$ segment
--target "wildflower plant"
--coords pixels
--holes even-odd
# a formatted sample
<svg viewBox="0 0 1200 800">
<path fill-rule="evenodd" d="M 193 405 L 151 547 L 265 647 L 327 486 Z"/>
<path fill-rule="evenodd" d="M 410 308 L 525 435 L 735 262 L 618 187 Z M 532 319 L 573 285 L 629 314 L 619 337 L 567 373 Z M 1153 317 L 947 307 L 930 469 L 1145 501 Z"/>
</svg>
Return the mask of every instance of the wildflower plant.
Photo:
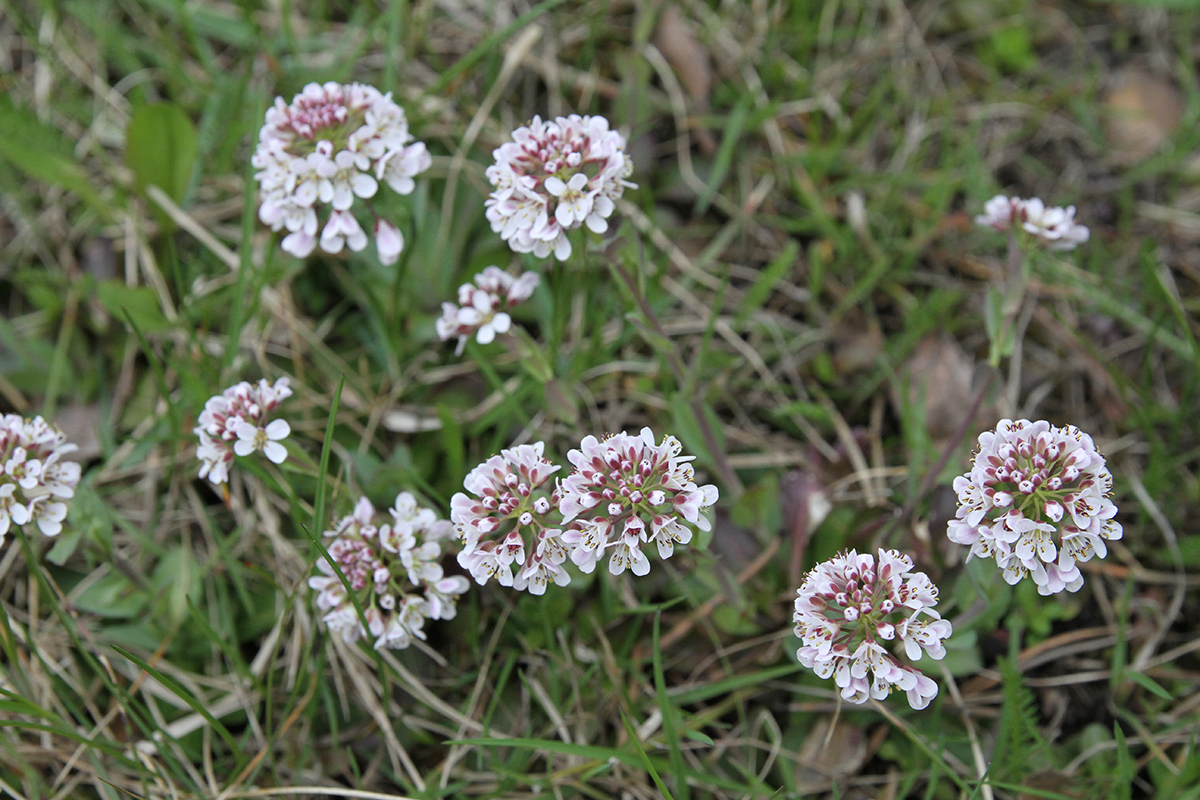
<svg viewBox="0 0 1200 800">
<path fill-rule="evenodd" d="M 366 84 L 311 83 L 287 105 L 280 96 L 268 111 L 252 161 L 261 190 L 260 219 L 274 230 L 288 230 L 282 242 L 283 250 L 303 259 L 318 246 L 328 253 L 339 253 L 344 247 L 361 252 L 368 244 L 369 236 L 352 212 L 358 199 L 368 204 L 383 182 L 398 194 L 410 194 L 415 188 L 414 178 L 433 163 L 424 143 L 412 139 L 404 110 L 387 95 Z M 372 210 L 374 236 L 381 263 L 394 264 L 404 244 L 400 230 Z M 318 213 L 328 206 L 329 212 L 323 223 Z"/>
<path fill-rule="evenodd" d="M 81 475 L 79 463 L 61 460 L 63 456 L 76 450 L 76 445 L 67 442 L 65 434 L 39 416 L 30 420 L 14 414 L 5 414 L 0 421 L 0 545 L 13 524 L 20 526 L 35 525 L 42 534 L 52 537 L 59 534 L 68 511 L 67 503 L 73 496 Z"/>
<path fill-rule="evenodd" d="M 595 233 L 605 233 L 616 202 L 627 188 L 637 188 L 628 180 L 634 166 L 625 151 L 626 139 L 619 133 L 610 129 L 608 120 L 600 116 L 571 115 L 544 121 L 536 115 L 530 123 L 513 131 L 512 140 L 494 150 L 495 164 L 485 172 L 494 189 L 485 203 L 487 220 L 516 253 L 533 253 L 541 259 L 553 254 L 560 262 L 569 258 L 573 249 L 566 233 L 583 225 Z"/>
<path fill-rule="evenodd" d="M 316 565 L 320 574 L 309 578 L 309 587 L 318 593 L 316 602 L 327 628 L 352 643 L 369 634 L 374 640 L 374 648 L 406 649 L 416 639 L 425 640 L 424 624 L 427 619 L 454 619 L 458 597 L 470 587 L 463 576 L 446 576 L 440 564 L 442 542 L 453 535 L 453 527 L 429 509 L 419 506 L 411 493 L 401 492 L 385 515 L 378 515 L 368 498 L 360 498 L 351 513 L 323 534 L 332 540 L 326 548 L 329 557 L 319 556 Z M 339 577 L 330 560 L 343 574 Z"/>
<path fill-rule="evenodd" d="M 712 526 L 702 512 L 719 499 L 716 485 L 697 486 L 690 462 L 695 456 L 681 456 L 681 444 L 669 434 L 657 445 L 651 428 L 643 428 L 638 437 L 622 432 L 600 440 L 590 435 L 583 439 L 579 449 L 569 451 L 568 458 L 575 470 L 560 484 L 558 507 L 565 523 L 573 523 L 562 539 L 571 548 L 570 559 L 585 572 L 590 573 L 606 549 L 611 551 L 607 569 L 615 576 L 629 569 L 638 577 L 648 573 L 651 565 L 641 545 L 653 540 L 661 559 L 671 558 L 676 544 L 688 544 L 693 536 L 689 524 L 707 532 Z"/>
<path fill-rule="evenodd" d="M 271 385 L 263 378 L 255 385 L 242 381 L 208 400 L 193 432 L 200 438 L 196 456 L 203 462 L 198 476 L 218 485 L 228 483 L 229 471 L 235 456 L 247 456 L 260 450 L 272 463 L 281 464 L 287 457 L 287 448 L 281 443 L 291 432 L 287 420 L 270 418 L 280 403 L 292 394 L 288 378 L 282 376 Z"/>
<path fill-rule="evenodd" d="M 975 217 L 976 224 L 1002 231 L 1010 231 L 1029 242 L 1043 245 L 1052 250 L 1070 250 L 1089 240 L 1090 232 L 1086 226 L 1074 221 L 1075 207 L 1049 207 L 1039 198 L 1026 199 L 997 195 L 985 203 L 984 214 Z"/>
<path fill-rule="evenodd" d="M 994 430 L 979 435 L 979 447 L 970 472 L 956 478 L 953 485 L 959 500 L 956 518 L 949 523 L 948 539 L 971 548 L 967 560 L 973 557 L 994 558 L 1008 583 L 1015 584 L 1029 574 L 1043 595 L 1079 590 L 1084 580 L 1078 564 L 1108 554 L 1105 542 L 1122 538 L 1122 525 L 1114 519 L 1117 509 L 1110 497 L 1114 481 L 1091 437 L 1073 426 L 1056 427 L 1047 422 L 1003 419 Z"/>
<path fill-rule="evenodd" d="M 562 586 L 569 584 L 570 576 L 563 567 L 568 553 L 562 539 L 562 523 L 556 509 L 559 493 L 546 482 L 560 467 L 543 458 L 544 442 L 503 450 L 472 470 L 464 480 L 465 493 L 456 493 L 451 500 L 451 520 L 463 544 L 457 560 L 481 586 L 494 577 L 500 584 L 539 595 L 544 593 L 549 582 Z"/>
<path fill-rule="evenodd" d="M 817 566 L 806 575 L 796 597 L 794 614 L 795 632 L 803 644 L 796 653 L 800 662 L 822 678 L 833 676 L 843 699 L 860 705 L 870 698 L 881 699 L 897 689 L 905 692 L 912 708 L 924 709 L 938 692 L 937 684 L 916 668 L 902 663 L 886 649 L 884 642 L 896 641 L 902 643 L 908 659 L 915 661 L 926 655 L 937 661 L 945 657 L 944 641 L 952 634 L 951 622 L 942 619 L 935 608 L 939 592 L 924 572 L 914 572 L 910 557 L 893 550 L 879 550 L 877 557 L 850 549 Z"/>
<path fill-rule="evenodd" d="M 463 483 L 468 493 L 456 493 L 451 502 L 451 518 L 463 543 L 458 562 L 482 585 L 494 577 L 502 585 L 543 595 L 549 582 L 565 587 L 571 578 L 564 565 L 567 558 L 588 574 L 609 550 L 608 571 L 617 576 L 628 570 L 639 577 L 648 574 L 651 565 L 641 546 L 653 540 L 662 559 L 670 558 L 676 544 L 687 544 L 692 538 L 691 524 L 706 532 L 712 525 L 702 513 L 719 498 L 715 485 L 697 486 L 690 462 L 694 457 L 680 455 L 681 445 L 669 435 L 656 445 L 651 429 L 645 427 L 637 437 L 622 432 L 599 440 L 589 434 L 567 457 L 575 469 L 555 486 L 548 485 L 549 477 L 561 469 L 543 457 L 543 442 L 503 450 L 474 469 Z"/>
<path fill-rule="evenodd" d="M 436 323 L 436 331 L 442 342 L 457 337 L 456 355 L 460 355 L 468 339 L 473 335 L 480 344 L 489 344 L 499 334 L 507 333 L 512 325 L 507 310 L 528 299 L 541 281 L 535 272 L 526 272 L 518 278 L 494 266 L 489 266 L 475 276 L 474 283 L 463 283 L 458 290 L 458 304 L 443 302 L 443 313 Z"/>
</svg>

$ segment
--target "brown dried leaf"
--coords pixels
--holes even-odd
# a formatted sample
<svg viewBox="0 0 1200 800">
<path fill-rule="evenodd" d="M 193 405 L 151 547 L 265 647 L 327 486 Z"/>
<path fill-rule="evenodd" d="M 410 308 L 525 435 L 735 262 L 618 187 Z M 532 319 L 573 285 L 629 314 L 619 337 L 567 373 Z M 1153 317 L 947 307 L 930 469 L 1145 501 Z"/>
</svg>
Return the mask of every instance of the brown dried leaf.
<svg viewBox="0 0 1200 800">
<path fill-rule="evenodd" d="M 690 23 L 684 19 L 678 5 L 671 4 L 664 12 L 659 21 L 655 35 L 654 43 L 673 68 L 684 88 L 702 110 L 707 110 L 712 81 L 712 70 L 709 54 L 694 36 Z"/>
<path fill-rule="evenodd" d="M 1167 78 L 1135 68 L 1129 68 L 1118 73 L 1113 80 L 1113 87 L 1105 97 L 1105 131 L 1112 150 L 1110 156 L 1115 163 L 1132 164 L 1143 160 L 1156 152 L 1179 126 L 1183 108 L 1182 95 Z"/>
<path fill-rule="evenodd" d="M 869 758 L 870 748 L 865 731 L 840 719 L 835 723 L 831 735 L 829 730 L 830 722 L 826 719 L 821 719 L 807 736 L 799 754 L 796 781 L 799 795 L 827 790 L 835 780 L 858 772 Z"/>
<path fill-rule="evenodd" d="M 709 99 L 712 83 L 712 68 L 709 53 L 694 36 L 691 25 L 683 16 L 678 6 L 673 4 L 668 6 L 660 18 L 655 34 L 654 45 L 663 54 L 694 103 L 697 112 L 706 113 L 710 108 Z M 693 126 L 693 132 L 700 150 L 707 155 L 716 151 L 716 143 L 708 130 Z"/>
<path fill-rule="evenodd" d="M 925 424 L 931 438 L 937 445 L 954 436 L 964 421 L 973 399 L 972 378 L 975 366 L 973 359 L 951 337 L 944 335 L 930 335 L 922 339 L 903 367 L 902 373 L 907 384 L 906 391 L 907 404 L 923 406 Z M 897 387 L 893 387 L 892 400 L 898 414 L 903 414 L 903 409 Z"/>
<path fill-rule="evenodd" d="M 102 448 L 97 431 L 103 420 L 103 415 L 98 404 L 80 405 L 73 405 L 61 407 L 55 415 L 53 422 L 67 436 L 67 441 L 76 445 L 78 449 L 66 457 L 71 460 L 85 462 L 101 455 Z"/>
</svg>

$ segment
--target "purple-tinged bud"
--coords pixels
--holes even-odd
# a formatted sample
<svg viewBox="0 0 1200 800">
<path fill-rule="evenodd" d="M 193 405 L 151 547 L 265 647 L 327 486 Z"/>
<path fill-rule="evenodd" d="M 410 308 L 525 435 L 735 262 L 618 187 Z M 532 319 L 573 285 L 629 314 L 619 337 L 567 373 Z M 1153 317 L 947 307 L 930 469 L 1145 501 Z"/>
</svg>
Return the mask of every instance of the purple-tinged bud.
<svg viewBox="0 0 1200 800">
<path fill-rule="evenodd" d="M 855 622 L 859 617 L 859 612 L 857 608 L 853 606 L 849 606 L 844 609 L 844 617 L 847 622 Z"/>
<path fill-rule="evenodd" d="M 528 511 L 524 511 L 518 518 L 518 524 L 523 526 L 527 526 L 532 524 L 533 520 L 533 515 Z"/>
<path fill-rule="evenodd" d="M 1034 493 L 1035 488 L 1033 482 L 1029 480 L 1023 480 L 1018 485 L 1018 491 L 1026 495 Z"/>
<path fill-rule="evenodd" d="M 1047 482 L 1047 486 L 1049 490 L 1056 491 L 1061 489 L 1063 483 L 1061 477 L 1055 476 L 1050 478 Z"/>
<path fill-rule="evenodd" d="M 533 505 L 534 511 L 540 515 L 543 515 L 549 512 L 551 508 L 551 502 L 544 497 L 542 497 L 535 500 Z"/>
<path fill-rule="evenodd" d="M 622 505 L 616 502 L 608 504 L 608 509 L 609 515 L 614 517 L 618 515 L 622 512 Z"/>
</svg>

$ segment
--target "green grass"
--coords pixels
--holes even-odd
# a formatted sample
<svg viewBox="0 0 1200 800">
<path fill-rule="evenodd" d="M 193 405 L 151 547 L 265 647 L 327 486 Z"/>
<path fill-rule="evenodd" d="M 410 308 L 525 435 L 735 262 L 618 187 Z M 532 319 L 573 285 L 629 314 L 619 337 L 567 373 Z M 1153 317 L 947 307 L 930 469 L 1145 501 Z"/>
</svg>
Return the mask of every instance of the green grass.
<svg viewBox="0 0 1200 800">
<path fill-rule="evenodd" d="M 679 3 L 712 73 L 711 89 L 696 98 L 656 37 L 667 2 L 420 3 L 5 0 L 0 18 L 0 409 L 51 416 L 85 445 L 84 477 L 58 540 L 10 532 L 0 556 L 0 792 L 18 798 L 373 797 L 1196 797 L 1196 624 L 1200 445 L 1200 241 L 1195 217 L 1200 87 L 1191 58 L 1195 15 L 1139 4 Z M 306 583 L 318 551 L 312 536 L 362 494 L 382 508 L 408 489 L 444 514 L 470 467 L 514 441 L 543 441 L 560 462 L 583 435 L 642 428 L 675 434 L 721 493 L 715 528 L 637 582 L 599 572 L 539 598 L 473 585 L 453 621 L 429 624 L 429 646 L 378 656 L 326 634 Z M 316 80 L 359 80 L 393 92 L 435 160 L 411 196 L 378 198 L 407 241 L 394 267 L 363 254 L 292 259 L 258 221 L 249 158 L 267 104 Z M 1081 593 L 1047 599 L 1006 585 L 988 564 L 965 566 L 943 531 L 973 438 L 1003 415 L 1044 418 L 1091 432 L 1110 462 L 1126 537 L 1089 571 Z M 795 664 L 791 616 L 797 573 L 844 547 L 908 550 L 942 588 L 942 612 L 956 623 L 945 665 L 957 684 L 919 713 L 895 696 L 879 707 L 839 705 L 834 688 Z M 605 237 L 578 238 L 566 265 L 513 255 L 483 218 L 491 151 L 532 114 L 604 113 L 629 137 L 637 184 Z M 969 393 L 987 378 L 986 287 L 1003 272 L 1004 242 L 970 220 L 999 191 L 1076 205 L 1093 238 L 1083 249 L 1037 259 L 1018 349 L 994 374 L 977 418 L 963 422 Z M 228 503 L 196 474 L 194 423 L 206 399 L 237 380 L 291 376 L 289 461 L 239 465 Z M 525 334 L 455 356 L 433 333 L 441 302 L 486 265 L 539 270 L 543 285 L 513 315 Z M 1108 138 L 1105 92 L 1125 64 L 1139 64 L 1179 89 L 1181 121 L 1157 151 L 1129 165 Z M 795 532 L 798 481 L 833 507 L 817 528 Z M 506 58 L 522 40 L 529 52 L 506 71 Z"/>
</svg>

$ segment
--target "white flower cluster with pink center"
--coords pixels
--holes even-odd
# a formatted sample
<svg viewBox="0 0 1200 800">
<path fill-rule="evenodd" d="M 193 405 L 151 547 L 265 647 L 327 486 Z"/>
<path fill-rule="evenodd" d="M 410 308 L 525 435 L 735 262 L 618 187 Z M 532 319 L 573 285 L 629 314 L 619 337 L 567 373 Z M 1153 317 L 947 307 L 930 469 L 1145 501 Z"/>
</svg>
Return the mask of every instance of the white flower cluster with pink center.
<svg viewBox="0 0 1200 800">
<path fill-rule="evenodd" d="M 281 442 L 291 433 L 287 420 L 270 418 L 271 413 L 292 393 L 288 378 L 283 377 L 270 384 L 264 378 L 256 385 L 242 382 L 209 399 L 193 431 L 200 438 L 196 456 L 203 462 L 198 476 L 219 485 L 229 482 L 229 469 L 236 456 L 246 456 L 260 450 L 272 463 L 281 464 L 287 457 L 287 450 Z"/>
<path fill-rule="evenodd" d="M 1047 422 L 1003 419 L 994 431 L 982 432 L 971 472 L 956 478 L 953 484 L 960 503 L 955 518 L 948 525 L 948 539 L 971 548 L 969 555 L 995 559 L 1007 582 L 1013 585 L 1029 574 L 1043 596 L 1080 589 L 1084 580 L 1078 564 L 1107 554 L 1106 541 L 1122 538 L 1122 525 L 1114 519 L 1117 509 L 1110 497 L 1114 481 L 1091 437 L 1073 426 L 1057 427 Z"/>
<path fill-rule="evenodd" d="M 366 247 L 369 237 L 351 211 L 357 198 L 368 200 L 376 195 L 381 181 L 400 194 L 410 194 L 415 186 L 414 177 L 428 168 L 432 160 L 424 144 L 412 140 L 404 111 L 391 98 L 366 84 L 311 83 L 287 105 L 280 96 L 267 114 L 252 161 L 261 190 L 260 219 L 274 230 L 288 230 L 281 247 L 299 258 L 307 257 L 318 245 L 328 253 L 338 253 L 345 247 L 358 252 Z M 379 258 L 383 264 L 395 263 L 403 247 L 403 238 L 397 227 L 377 217 L 374 230 Z M 318 211 L 328 205 L 331 210 L 324 224 L 319 220 Z"/>
<path fill-rule="evenodd" d="M 566 232 L 584 225 L 597 234 L 605 232 L 616 202 L 627 188 L 637 188 L 627 180 L 634 166 L 625 151 L 626 140 L 620 133 L 610 130 L 608 120 L 599 116 L 572 115 L 544 121 L 536 115 L 528 125 L 513 131 L 512 140 L 493 151 L 496 163 L 485 172 L 494 190 L 485 202 L 487 219 L 515 253 L 533 253 L 542 259 L 553 253 L 558 260 L 570 258 L 572 247 Z"/>
<path fill-rule="evenodd" d="M 882 699 L 896 688 L 906 692 L 909 703 L 915 709 L 925 708 L 938 692 L 937 684 L 916 668 L 899 662 L 882 643 L 897 640 L 903 643 L 907 657 L 915 662 L 926 655 L 938 661 L 946 655 L 943 643 L 952 633 L 952 625 L 935 610 L 939 593 L 925 573 L 912 571 L 913 563 L 908 556 L 893 550 L 878 550 L 878 558 L 850 550 L 820 564 L 807 574 L 797 594 L 794 613 L 795 633 L 803 642 L 797 653 L 799 661 L 822 678 L 834 677 L 844 699 L 861 705 L 869 698 Z"/>
<path fill-rule="evenodd" d="M 458 560 L 481 585 L 494 577 L 502 585 L 543 595 L 549 582 L 565 587 L 572 579 L 564 564 L 568 558 L 584 572 L 589 574 L 609 550 L 608 570 L 615 576 L 628 570 L 639 577 L 648 573 L 651 565 L 641 546 L 653 540 L 662 559 L 671 558 L 676 544 L 687 544 L 692 538 L 691 524 L 707 532 L 712 525 L 702 512 L 716 502 L 719 493 L 714 485 L 696 486 L 689 456 L 680 456 L 680 444 L 669 435 L 658 445 L 647 427 L 636 437 L 623 432 L 599 441 L 591 435 L 567 455 L 575 470 L 555 487 L 548 486 L 549 478 L 561 468 L 543 457 L 543 442 L 507 449 L 472 470 L 463 483 L 468 493 L 457 493 L 451 500 L 451 518 L 464 544 Z"/>
<path fill-rule="evenodd" d="M 651 428 L 643 428 L 638 437 L 622 432 L 600 440 L 590 434 L 583 439 L 579 449 L 569 451 L 568 458 L 575 470 L 560 484 L 558 508 L 569 528 L 561 537 L 570 550 L 570 559 L 586 573 L 592 572 L 605 551 L 609 551 L 608 570 L 616 576 L 628 569 L 640 577 L 650 571 L 650 562 L 641 545 L 653 541 L 662 560 L 672 557 L 675 544 L 687 544 L 693 536 L 689 524 L 707 532 L 712 526 L 702 512 L 718 500 L 718 489 L 712 484 L 697 486 L 690 462 L 695 456 L 680 456 L 681 444 L 669 434 L 657 445 Z"/>
<path fill-rule="evenodd" d="M 473 334 L 481 345 L 493 342 L 497 334 L 505 334 L 511 328 L 511 319 L 507 310 L 529 298 L 541 280 L 535 272 L 527 272 L 517 278 L 495 266 L 489 266 L 475 276 L 474 283 L 463 283 L 458 290 L 458 304 L 443 302 L 443 313 L 436 323 L 436 331 L 442 342 L 457 337 L 456 355 L 461 354 L 469 337 Z"/>
<path fill-rule="evenodd" d="M 467 591 L 470 583 L 462 576 L 446 576 L 440 563 L 441 542 L 454 535 L 452 526 L 429 509 L 420 507 L 411 493 L 401 492 L 386 515 L 378 515 L 368 499 L 360 498 L 351 515 L 345 517 L 323 535 L 333 539 L 326 549 L 330 558 L 318 557 L 316 565 L 321 574 L 309 577 L 309 587 L 318 592 L 316 602 L 328 630 L 339 633 L 350 644 L 368 635 L 375 638 L 374 649 L 405 649 L 416 639 L 425 640 L 424 624 L 427 619 L 454 619 L 458 597 Z M 338 575 L 329 559 L 336 564 L 346 582 Z M 354 598 L 346 591 L 347 583 Z"/>
<path fill-rule="evenodd" d="M 1040 198 L 1025 199 L 998 195 L 985 203 L 984 214 L 975 217 L 976 224 L 1002 231 L 1014 230 L 1023 232 L 1053 250 L 1070 250 L 1088 241 L 1091 231 L 1085 226 L 1074 221 L 1075 207 L 1047 207 Z"/>
<path fill-rule="evenodd" d="M 561 519 L 556 514 L 557 495 L 546 481 L 561 468 L 543 458 L 544 442 L 503 450 L 472 470 L 464 480 L 465 493 L 456 493 L 451 500 L 451 519 L 463 544 L 457 560 L 481 586 L 494 577 L 501 585 L 542 595 L 550 581 L 563 587 L 571 578 L 563 566 L 568 554 L 562 539 Z"/>
<path fill-rule="evenodd" d="M 79 463 L 61 460 L 63 456 L 76 450 L 76 445 L 67 442 L 65 434 L 39 416 L 31 420 L 12 414 L 5 414 L 0 420 L 0 545 L 4 539 L 11 525 L 35 524 L 42 534 L 53 537 L 60 533 L 68 509 L 66 502 L 72 498 L 81 476 Z"/>
</svg>

